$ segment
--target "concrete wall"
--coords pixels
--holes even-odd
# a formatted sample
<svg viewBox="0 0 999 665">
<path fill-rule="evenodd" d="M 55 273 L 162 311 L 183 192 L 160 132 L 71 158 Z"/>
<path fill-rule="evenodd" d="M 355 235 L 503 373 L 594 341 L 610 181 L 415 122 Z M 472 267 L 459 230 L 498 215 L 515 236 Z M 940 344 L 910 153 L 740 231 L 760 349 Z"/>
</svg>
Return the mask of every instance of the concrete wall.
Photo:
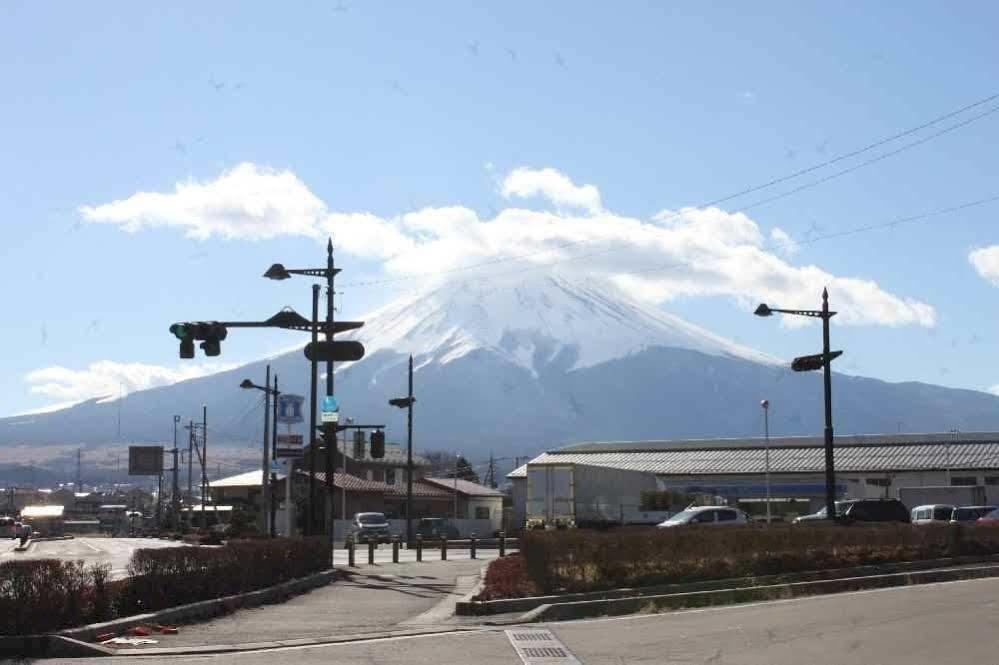
<svg viewBox="0 0 999 665">
<path fill-rule="evenodd" d="M 484 508 L 489 511 L 487 521 L 491 524 L 490 533 L 502 529 L 502 509 L 503 497 L 497 496 L 495 497 L 468 497 L 466 501 L 465 511 L 461 517 L 471 520 L 477 520 L 476 516 L 477 508 Z"/>
</svg>

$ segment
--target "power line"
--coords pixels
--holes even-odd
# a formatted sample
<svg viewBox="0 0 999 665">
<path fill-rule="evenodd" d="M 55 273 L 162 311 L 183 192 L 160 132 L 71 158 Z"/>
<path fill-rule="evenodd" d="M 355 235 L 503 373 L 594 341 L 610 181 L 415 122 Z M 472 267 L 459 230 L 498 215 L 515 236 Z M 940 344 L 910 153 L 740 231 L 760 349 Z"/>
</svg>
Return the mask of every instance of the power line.
<svg viewBox="0 0 999 665">
<path fill-rule="evenodd" d="M 870 143 L 858 149 L 835 156 L 829 159 L 758 185 L 752 186 L 731 194 L 693 206 L 687 206 L 683 209 L 701 209 L 712 206 L 795 179 L 801 176 L 866 153 L 872 150 L 923 130 L 968 111 L 986 104 L 999 98 L 999 94 L 994 94 L 938 116 L 916 126 Z M 840 177 L 918 146 L 968 125 L 999 111 L 998 106 L 883 154 L 827 176 L 741 208 L 733 212 L 741 212 L 773 202 Z M 582 239 L 559 243 L 545 248 L 522 254 L 497 258 L 444 270 L 412 274 L 400 277 L 386 278 L 343 284 L 344 287 L 368 287 L 458 273 L 507 262 L 516 261 L 574 246 L 592 243 L 595 239 Z M 566 261 L 587 258 L 591 254 L 560 260 L 553 265 Z M 664 221 L 683 215 L 682 210 L 659 220 Z M 606 253 L 617 250 L 605 249 L 597 253 Z"/>
</svg>

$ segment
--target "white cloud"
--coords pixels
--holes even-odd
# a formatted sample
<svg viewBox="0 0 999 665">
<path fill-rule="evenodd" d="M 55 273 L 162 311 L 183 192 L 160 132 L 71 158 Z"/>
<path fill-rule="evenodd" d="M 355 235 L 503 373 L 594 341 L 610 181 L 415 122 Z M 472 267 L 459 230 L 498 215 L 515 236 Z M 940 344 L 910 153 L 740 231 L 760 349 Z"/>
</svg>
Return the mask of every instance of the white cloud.
<svg viewBox="0 0 999 665">
<path fill-rule="evenodd" d="M 290 171 L 279 171 L 244 162 L 209 182 L 201 183 L 190 181 L 177 184 L 171 193 L 138 192 L 127 198 L 96 206 L 80 206 L 79 212 L 87 222 L 115 224 L 130 232 L 160 226 L 184 228 L 189 237 L 203 239 L 214 236 L 260 240 L 282 235 L 319 236 L 319 223 L 326 214 L 325 204 L 318 198 Z"/>
<path fill-rule="evenodd" d="M 42 395 L 65 402 L 72 403 L 94 398 L 116 398 L 120 394 L 170 384 L 230 369 L 233 365 L 220 363 L 186 364 L 173 368 L 139 363 L 120 363 L 106 360 L 93 363 L 83 370 L 73 370 L 58 365 L 31 371 L 25 377 L 31 393 Z"/>
<path fill-rule="evenodd" d="M 502 196 L 509 198 L 513 197 L 528 198 L 534 196 L 542 196 L 558 206 L 579 208 L 595 213 L 601 210 L 601 200 L 599 190 L 593 185 L 576 185 L 570 178 L 553 168 L 534 169 L 521 167 L 510 172 L 503 181 L 501 188 Z"/>
<path fill-rule="evenodd" d="M 788 233 L 779 227 L 775 227 L 771 230 L 770 237 L 773 242 L 773 248 L 788 256 L 793 256 L 799 250 L 798 246 Z"/>
<path fill-rule="evenodd" d="M 999 287 L 999 245 L 993 245 L 988 247 L 978 248 L 970 252 L 968 258 L 969 261 L 981 277 L 987 280 L 995 286 Z"/>
<path fill-rule="evenodd" d="M 502 193 L 509 197 L 543 196 L 556 205 L 556 211 L 511 207 L 482 220 L 473 210 L 462 206 L 424 208 L 386 219 L 365 211 L 332 212 L 292 174 L 244 164 L 209 182 L 180 185 L 170 194 L 139 194 L 124 200 L 83 210 L 93 220 L 119 224 L 130 232 L 152 224 L 185 228 L 192 237 L 222 236 L 256 239 L 280 234 L 322 237 L 333 231 L 340 250 L 381 261 L 385 275 L 413 279 L 428 272 L 459 271 L 437 279 L 470 279 L 553 269 L 567 277 L 582 276 L 600 278 L 646 300 L 661 304 L 680 297 L 726 296 L 748 310 L 761 301 L 784 308 L 816 308 L 823 288 L 828 286 L 838 324 L 935 326 L 936 313 L 931 305 L 887 292 L 871 279 L 834 275 L 815 265 L 794 265 L 777 247 L 788 234 L 775 227 L 768 238 L 757 222 L 746 215 L 715 208 L 664 210 L 650 221 L 619 215 L 602 207 L 600 193 L 594 185 L 579 186 L 555 169 L 516 168 L 500 181 Z M 806 325 L 808 320 L 787 316 L 784 325 Z M 466 266 L 486 262 L 487 267 L 465 271 Z M 248 204 L 239 193 L 253 190 Z"/>
<path fill-rule="evenodd" d="M 996 384 L 987 389 L 987 392 L 999 396 L 999 384 Z"/>
</svg>

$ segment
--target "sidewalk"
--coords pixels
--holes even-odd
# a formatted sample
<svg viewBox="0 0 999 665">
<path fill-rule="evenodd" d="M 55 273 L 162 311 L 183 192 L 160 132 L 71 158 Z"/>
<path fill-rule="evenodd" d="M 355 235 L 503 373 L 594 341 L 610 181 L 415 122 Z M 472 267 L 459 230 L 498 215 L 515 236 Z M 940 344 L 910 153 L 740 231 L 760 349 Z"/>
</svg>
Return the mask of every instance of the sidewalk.
<svg viewBox="0 0 999 665">
<path fill-rule="evenodd" d="M 280 604 L 238 611 L 233 614 L 198 624 L 180 626 L 179 634 L 170 636 L 154 636 L 159 642 L 149 648 L 190 647 L 225 644 L 236 645 L 296 639 L 318 639 L 396 630 L 430 629 L 449 618 L 448 606 L 471 589 L 484 562 L 464 560 L 366 566 L 353 570 L 338 566 L 340 577 L 336 582 Z"/>
</svg>

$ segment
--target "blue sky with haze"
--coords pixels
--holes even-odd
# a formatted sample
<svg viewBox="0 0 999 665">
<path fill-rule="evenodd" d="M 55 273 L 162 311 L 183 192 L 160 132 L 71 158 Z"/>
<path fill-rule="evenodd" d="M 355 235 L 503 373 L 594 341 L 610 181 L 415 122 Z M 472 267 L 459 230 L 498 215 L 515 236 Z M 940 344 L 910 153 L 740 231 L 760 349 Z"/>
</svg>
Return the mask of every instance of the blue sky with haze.
<svg viewBox="0 0 999 665">
<path fill-rule="evenodd" d="M 846 349 L 839 370 L 891 380 L 915 380 L 985 390 L 998 384 L 999 281 L 999 201 L 881 230 L 825 239 L 830 234 L 999 196 L 999 112 L 969 121 L 999 105 L 998 99 L 854 159 L 725 203 L 704 216 L 659 214 L 711 201 L 835 157 L 997 93 L 999 7 L 991 3 L 686 3 L 170 3 L 51 4 L 10 1 L 0 6 L 0 125 L 4 132 L 0 200 L 6 248 L 0 269 L 6 308 L 0 339 L 8 352 L 0 378 L 1 414 L 16 413 L 89 396 L 119 382 L 135 389 L 197 373 L 203 359 L 182 365 L 166 328 L 175 319 L 266 317 L 286 304 L 308 311 L 308 282 L 269 283 L 259 276 L 272 261 L 304 267 L 322 261 L 324 231 L 334 229 L 344 284 L 431 271 L 537 251 L 529 225 L 552 224 L 553 236 L 581 244 L 531 258 L 530 265 L 584 254 L 619 237 L 623 250 L 601 255 L 593 269 L 606 276 L 662 264 L 695 263 L 707 252 L 713 268 L 686 276 L 712 283 L 703 290 L 669 281 L 628 285 L 673 313 L 762 351 L 784 357 L 817 351 L 817 331 L 752 318 L 750 303 L 787 294 L 781 305 L 808 306 L 799 286 L 816 284 L 816 269 L 851 282 L 829 287 L 846 320 L 834 330 L 834 347 Z M 232 334 L 220 363 L 250 361 L 302 341 L 292 333 Z M 967 120 L 969 124 L 863 168 L 738 215 L 742 208 Z M 393 297 L 395 286 L 344 287 L 343 314 L 356 317 Z M 462 254 L 481 225 L 511 214 L 509 244 Z M 568 264 L 580 275 L 592 261 L 583 258 Z M 787 247 L 780 233 L 806 244 Z"/>
</svg>

